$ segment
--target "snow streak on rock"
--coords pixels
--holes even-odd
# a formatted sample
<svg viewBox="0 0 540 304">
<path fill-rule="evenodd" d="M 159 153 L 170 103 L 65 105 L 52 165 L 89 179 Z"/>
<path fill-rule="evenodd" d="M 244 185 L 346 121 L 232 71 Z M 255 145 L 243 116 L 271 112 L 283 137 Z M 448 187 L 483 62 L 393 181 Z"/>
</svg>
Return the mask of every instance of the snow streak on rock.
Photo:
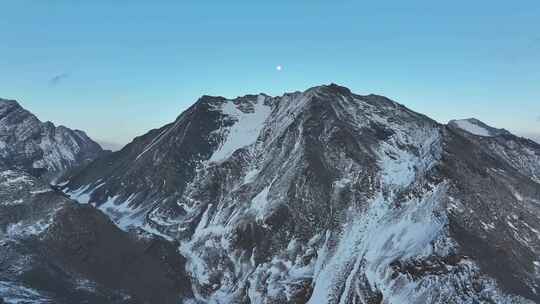
<svg viewBox="0 0 540 304">
<path fill-rule="evenodd" d="M 205 96 L 173 123 L 137 139 L 122 151 L 113 153 L 110 159 L 119 164 L 109 171 L 109 162 L 94 164 L 67 184 L 68 192 L 83 203 L 93 204 L 108 214 L 122 228 L 138 227 L 180 243 L 179 250 L 187 258 L 186 271 L 190 274 L 193 296 L 185 303 L 335 303 L 528 303 L 527 298 L 537 300 L 540 241 L 538 237 L 540 146 L 475 120 L 455 121 L 445 127 L 382 96 L 353 94 L 345 88 L 330 84 L 276 97 L 253 95 L 231 99 Z M 520 279 L 502 277 L 493 260 L 516 261 L 508 271 Z M 108 174 L 97 175 L 105 167 Z"/>
<path fill-rule="evenodd" d="M 478 125 L 473 123 L 468 120 L 457 120 L 454 122 L 458 125 L 457 126 L 466 131 L 473 134 L 483 136 L 491 136 L 490 132 L 486 129 Z"/>
<path fill-rule="evenodd" d="M 231 155 L 236 150 L 254 143 L 258 137 L 261 130 L 264 126 L 265 121 L 271 111 L 270 106 L 264 104 L 266 97 L 263 95 L 259 95 L 251 107 L 242 109 L 231 100 L 224 103 L 219 110 L 224 114 L 235 121 L 231 127 L 223 128 L 218 131 L 222 136 L 223 140 L 219 148 L 211 156 L 210 161 L 220 161 Z"/>
</svg>

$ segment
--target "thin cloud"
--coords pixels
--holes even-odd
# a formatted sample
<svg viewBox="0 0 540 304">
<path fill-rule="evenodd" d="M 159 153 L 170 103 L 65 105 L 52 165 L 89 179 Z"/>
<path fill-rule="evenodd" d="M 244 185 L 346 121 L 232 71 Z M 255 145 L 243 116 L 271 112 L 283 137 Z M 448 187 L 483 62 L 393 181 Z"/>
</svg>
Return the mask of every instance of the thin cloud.
<svg viewBox="0 0 540 304">
<path fill-rule="evenodd" d="M 67 78 L 69 77 L 69 74 L 67 73 L 63 73 L 56 75 L 48 80 L 48 85 L 51 86 L 55 86 L 59 84 Z"/>
</svg>

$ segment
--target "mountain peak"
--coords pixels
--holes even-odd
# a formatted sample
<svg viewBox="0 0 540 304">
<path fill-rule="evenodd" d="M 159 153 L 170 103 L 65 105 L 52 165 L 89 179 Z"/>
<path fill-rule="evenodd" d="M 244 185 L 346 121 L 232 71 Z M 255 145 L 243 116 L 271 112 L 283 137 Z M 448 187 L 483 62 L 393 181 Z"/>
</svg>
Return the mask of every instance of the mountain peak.
<svg viewBox="0 0 540 304">
<path fill-rule="evenodd" d="M 380 95 L 357 95 L 334 83 L 272 97 L 259 94 L 233 98 L 203 96 L 174 122 L 139 137 L 123 149 L 100 158 L 73 175 L 61 188 L 71 197 L 105 212 L 122 230 L 140 229 L 181 243 L 179 251 L 188 260 L 185 266 L 193 292 L 205 303 L 225 298 L 225 302 L 334 303 L 337 298 L 342 303 L 373 302 L 424 302 L 427 297 L 445 302 L 471 303 L 488 291 L 500 292 L 495 287 L 536 300 L 538 296 L 533 288 L 523 287 L 535 275 L 539 244 L 536 231 L 540 231 L 538 216 L 522 210 L 532 210 L 540 188 L 540 149 L 523 141 L 507 145 L 513 137 L 500 137 L 487 142 L 478 136 L 456 136 L 431 119 Z M 493 136 L 507 132 L 493 128 L 476 119 L 450 121 L 456 131 Z M 492 294 L 493 302 L 501 303 L 499 294 Z M 508 253 L 499 248 L 516 248 Z"/>
<path fill-rule="evenodd" d="M 101 147 L 87 136 L 84 132 L 67 128 L 63 126 L 56 126 L 51 122 L 42 122 L 33 114 L 24 108 L 17 102 L 13 100 L 0 99 L 0 127 L 2 134 L 0 141 L 0 163 L 9 168 L 13 167 L 22 169 L 37 177 L 41 177 L 45 180 L 52 180 L 67 170 L 88 162 L 98 156 L 102 151 Z"/>
<path fill-rule="evenodd" d="M 326 93 L 335 94 L 348 95 L 352 94 L 352 93 L 349 88 L 333 83 L 331 83 L 327 85 L 320 85 L 312 87 L 306 90 L 305 93 L 315 92 L 316 93 Z"/>
<path fill-rule="evenodd" d="M 492 137 L 502 135 L 510 135 L 511 133 L 504 129 L 498 129 L 490 126 L 479 120 L 475 118 L 469 118 L 465 119 L 452 120 L 448 122 L 448 126 L 456 128 L 462 130 L 475 135 L 487 137 Z"/>
<path fill-rule="evenodd" d="M 20 107 L 19 103 L 15 100 L 7 99 L 0 98 L 0 107 L 10 105 L 15 105 Z"/>
</svg>

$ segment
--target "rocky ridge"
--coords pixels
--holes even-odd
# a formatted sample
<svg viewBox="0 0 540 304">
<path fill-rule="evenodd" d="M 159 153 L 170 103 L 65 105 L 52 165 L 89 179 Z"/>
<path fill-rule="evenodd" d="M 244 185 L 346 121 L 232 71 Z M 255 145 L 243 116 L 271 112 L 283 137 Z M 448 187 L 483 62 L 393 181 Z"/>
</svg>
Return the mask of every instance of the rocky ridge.
<svg viewBox="0 0 540 304">
<path fill-rule="evenodd" d="M 230 99 L 204 96 L 172 123 L 137 138 L 121 150 L 96 161 L 67 180 L 63 190 L 74 198 L 103 210 L 120 227 L 127 230 L 137 227 L 179 242 L 192 285 L 193 298 L 184 300 L 205 303 L 528 303 L 539 301 L 540 248 L 538 159 L 540 152 L 539 144 L 477 122 L 440 124 L 382 96 L 354 94 L 346 88 L 331 84 L 276 97 L 259 94 Z M 480 127 L 488 133 L 478 135 Z"/>
</svg>

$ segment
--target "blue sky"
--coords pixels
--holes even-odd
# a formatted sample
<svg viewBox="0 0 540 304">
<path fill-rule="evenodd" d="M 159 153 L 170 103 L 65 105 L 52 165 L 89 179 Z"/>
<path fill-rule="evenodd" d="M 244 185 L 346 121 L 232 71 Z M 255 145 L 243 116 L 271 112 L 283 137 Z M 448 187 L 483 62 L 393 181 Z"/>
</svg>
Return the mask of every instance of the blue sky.
<svg viewBox="0 0 540 304">
<path fill-rule="evenodd" d="M 0 97 L 16 99 L 42 119 L 84 130 L 99 141 L 125 144 L 135 136 L 171 121 L 202 94 L 232 96 L 263 92 L 274 95 L 332 82 L 347 86 L 359 94 L 377 93 L 387 96 L 441 122 L 454 118 L 476 117 L 493 126 L 506 128 L 518 134 L 540 138 L 540 1 L 385 1 L 64 1 L 60 0 L 0 1 L 3 14 L 0 20 Z M 275 70 L 277 65 L 284 66 L 282 71 Z"/>
</svg>

